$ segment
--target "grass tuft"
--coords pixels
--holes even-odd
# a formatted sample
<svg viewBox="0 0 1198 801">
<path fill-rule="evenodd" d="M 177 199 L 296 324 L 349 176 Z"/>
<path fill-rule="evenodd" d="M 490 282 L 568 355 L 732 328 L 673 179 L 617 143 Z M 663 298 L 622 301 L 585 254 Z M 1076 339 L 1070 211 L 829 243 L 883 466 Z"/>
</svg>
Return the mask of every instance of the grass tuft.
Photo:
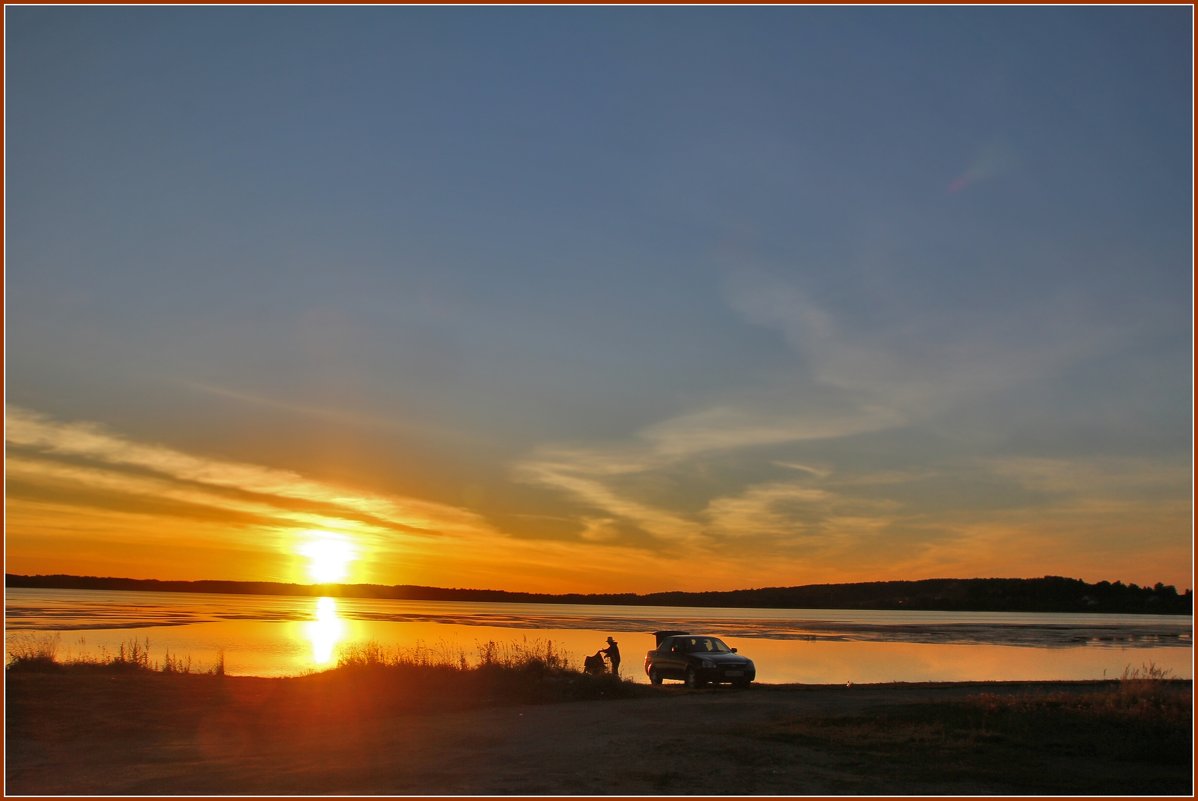
<svg viewBox="0 0 1198 801">
<path fill-rule="evenodd" d="M 147 671 L 153 669 L 149 656 L 150 643 L 148 638 L 141 641 L 134 638 L 126 642 L 119 643 L 118 654 L 110 658 L 107 664 L 108 669 L 118 671 Z"/>
<path fill-rule="evenodd" d="M 42 672 L 61 669 L 57 656 L 61 637 L 56 633 L 51 635 L 42 633 L 22 632 L 10 636 L 6 643 L 6 663 L 9 670 Z"/>
<path fill-rule="evenodd" d="M 59 652 L 60 638 L 58 634 L 27 633 L 21 632 L 9 636 L 6 645 L 6 670 L 29 672 L 55 672 L 59 671 L 120 673 L 129 672 L 192 673 L 192 657 L 175 655 L 166 650 L 161 662 L 152 659 L 149 638 L 132 638 L 119 644 L 115 655 L 102 645 L 97 654 L 61 656 Z M 224 655 L 222 650 L 218 664 L 207 672 L 214 675 L 224 675 Z"/>
<path fill-rule="evenodd" d="M 191 673 L 192 664 L 190 655 L 184 658 L 176 656 L 172 656 L 169 651 L 166 651 L 160 670 L 164 673 Z"/>
<path fill-rule="evenodd" d="M 626 697 L 640 691 L 635 683 L 607 674 L 598 676 L 585 674 L 579 664 L 550 641 L 524 639 L 512 642 L 489 641 L 476 644 L 476 652 L 472 659 L 464 650 L 443 645 L 432 649 L 422 642 L 411 648 L 385 649 L 376 642 L 352 644 L 341 649 L 337 668 L 322 674 L 334 679 L 339 675 L 369 676 L 377 680 L 419 686 L 427 699 L 475 701 L 541 702 L 595 698 Z"/>
</svg>

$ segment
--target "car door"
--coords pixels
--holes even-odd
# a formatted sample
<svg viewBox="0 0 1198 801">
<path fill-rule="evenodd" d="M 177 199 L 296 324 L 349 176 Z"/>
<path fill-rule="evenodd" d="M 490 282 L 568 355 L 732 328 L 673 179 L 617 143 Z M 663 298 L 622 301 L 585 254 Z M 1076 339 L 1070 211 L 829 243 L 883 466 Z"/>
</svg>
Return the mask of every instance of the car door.
<svg viewBox="0 0 1198 801">
<path fill-rule="evenodd" d="M 665 641 L 659 651 L 659 672 L 664 676 L 680 678 L 685 676 L 687 662 L 684 639 L 676 637 L 672 637 Z"/>
</svg>

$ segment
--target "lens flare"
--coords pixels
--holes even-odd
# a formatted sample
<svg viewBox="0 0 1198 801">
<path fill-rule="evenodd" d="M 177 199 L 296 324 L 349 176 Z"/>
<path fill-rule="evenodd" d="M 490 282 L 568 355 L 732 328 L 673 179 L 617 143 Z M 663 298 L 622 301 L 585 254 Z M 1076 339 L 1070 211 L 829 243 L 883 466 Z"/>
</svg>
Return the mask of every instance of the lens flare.
<svg viewBox="0 0 1198 801">
<path fill-rule="evenodd" d="M 1016 164 L 1013 152 L 1006 143 L 999 141 L 988 145 L 979 152 L 971 164 L 948 185 L 947 190 L 949 194 L 956 194 L 977 183 L 985 181 L 1008 172 Z"/>
</svg>

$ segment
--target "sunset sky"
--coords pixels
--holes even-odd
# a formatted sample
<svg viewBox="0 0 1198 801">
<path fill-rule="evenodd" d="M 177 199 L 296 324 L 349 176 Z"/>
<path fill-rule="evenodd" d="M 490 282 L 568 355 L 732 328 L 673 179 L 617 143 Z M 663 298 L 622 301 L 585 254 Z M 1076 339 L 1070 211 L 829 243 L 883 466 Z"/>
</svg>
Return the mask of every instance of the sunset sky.
<svg viewBox="0 0 1198 801">
<path fill-rule="evenodd" d="M 6 570 L 176 579 L 339 580 L 558 592 L 703 590 L 865 580 L 1046 575 L 1192 587 L 1192 9 L 1188 7 L 458 7 L 6 7 Z"/>
</svg>

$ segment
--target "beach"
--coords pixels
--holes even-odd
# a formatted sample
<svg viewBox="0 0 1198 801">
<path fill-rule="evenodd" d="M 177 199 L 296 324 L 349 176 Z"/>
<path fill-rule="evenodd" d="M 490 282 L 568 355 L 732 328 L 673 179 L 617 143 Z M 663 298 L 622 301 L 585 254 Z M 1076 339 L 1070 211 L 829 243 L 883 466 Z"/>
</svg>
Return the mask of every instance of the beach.
<svg viewBox="0 0 1198 801">
<path fill-rule="evenodd" d="M 1191 723 L 1174 720 L 1172 730 L 1134 711 L 1132 718 L 1079 726 L 1069 718 L 1070 698 L 1122 692 L 1113 682 L 1027 682 L 842 685 L 756 685 L 744 691 L 726 688 L 638 687 L 626 697 L 549 703 L 483 703 L 438 695 L 377 675 L 341 672 L 288 679 L 152 673 L 7 672 L 6 789 L 9 794 L 166 795 L 186 794 L 541 795 L 1190 794 Z M 1155 682 L 1152 697 L 1164 695 L 1188 716 L 1190 681 Z M 1038 698 L 1052 698 L 1047 718 L 1039 721 L 1009 716 Z M 1129 750 L 1137 724 L 1162 743 Z"/>
</svg>

